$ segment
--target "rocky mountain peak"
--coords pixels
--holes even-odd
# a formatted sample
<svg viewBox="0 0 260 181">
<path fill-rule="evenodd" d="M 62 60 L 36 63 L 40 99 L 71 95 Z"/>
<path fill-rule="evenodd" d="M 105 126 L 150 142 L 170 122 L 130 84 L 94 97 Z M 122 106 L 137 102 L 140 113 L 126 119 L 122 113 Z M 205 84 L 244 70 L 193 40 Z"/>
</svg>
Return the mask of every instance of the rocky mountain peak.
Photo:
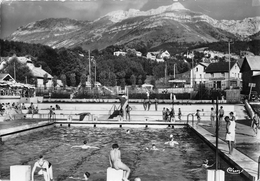
<svg viewBox="0 0 260 181">
<path fill-rule="evenodd" d="M 150 16 L 160 14 L 167 11 L 171 11 L 176 10 L 176 11 L 181 10 L 187 10 L 181 3 L 177 2 L 176 2 L 171 5 L 167 6 L 160 6 L 159 8 L 153 9 L 146 11 L 142 11 L 134 9 L 131 9 L 127 11 L 120 10 L 111 12 L 100 18 L 100 19 L 103 18 L 107 17 L 109 20 L 116 23 L 128 18 L 140 16 Z"/>
</svg>

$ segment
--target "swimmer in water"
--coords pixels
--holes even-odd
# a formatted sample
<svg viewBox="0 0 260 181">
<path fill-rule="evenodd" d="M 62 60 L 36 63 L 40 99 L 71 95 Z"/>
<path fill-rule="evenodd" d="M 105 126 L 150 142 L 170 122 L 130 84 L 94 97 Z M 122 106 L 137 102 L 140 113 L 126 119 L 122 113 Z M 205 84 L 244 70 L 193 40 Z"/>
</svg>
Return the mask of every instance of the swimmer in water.
<svg viewBox="0 0 260 181">
<path fill-rule="evenodd" d="M 83 143 L 83 145 L 79 145 L 73 146 L 70 148 L 74 148 L 78 147 L 83 149 L 87 149 L 91 148 L 96 149 L 100 149 L 98 147 L 92 146 L 87 145 L 87 141 L 85 140 Z"/>
<path fill-rule="evenodd" d="M 89 178 L 90 177 L 90 173 L 89 172 L 85 172 L 83 175 L 84 178 L 76 177 L 78 178 L 70 177 L 69 178 L 78 180 L 82 180 L 87 181 Z"/>
<path fill-rule="evenodd" d="M 144 149 L 148 150 L 152 150 L 155 151 L 160 149 L 156 147 L 155 144 L 152 144 L 152 147 L 150 149 L 147 147 Z M 166 149 L 161 150 L 164 151 Z"/>
<path fill-rule="evenodd" d="M 165 144 L 169 144 L 169 146 L 174 147 L 174 146 L 180 144 L 172 138 L 171 139 L 171 140 L 167 142 L 165 142 Z"/>
<path fill-rule="evenodd" d="M 130 130 L 128 128 L 126 131 L 127 134 L 130 134 Z"/>
<path fill-rule="evenodd" d="M 189 171 L 193 172 L 197 172 L 205 170 L 213 166 L 215 163 L 214 163 L 211 165 L 209 165 L 209 162 L 206 158 L 201 165 L 197 168 L 192 169 Z"/>
<path fill-rule="evenodd" d="M 52 181 L 53 179 L 53 175 L 52 164 L 46 160 L 44 159 L 43 155 L 40 155 L 39 158 L 39 160 L 35 162 L 34 166 L 32 170 L 31 175 L 32 181 L 34 181 L 34 173 L 37 168 L 40 168 L 39 172 L 38 170 L 38 175 L 43 175 L 45 181 Z"/>
<path fill-rule="evenodd" d="M 138 177 L 133 180 L 135 181 L 140 181 L 142 180 Z"/>
<path fill-rule="evenodd" d="M 109 159 L 110 165 L 111 167 L 117 170 L 119 170 L 119 169 L 123 170 L 123 181 L 129 181 L 128 178 L 130 174 L 131 171 L 130 168 L 121 161 L 121 152 L 120 152 L 118 144 L 113 144 L 112 147 L 112 151 L 111 149 Z"/>
</svg>

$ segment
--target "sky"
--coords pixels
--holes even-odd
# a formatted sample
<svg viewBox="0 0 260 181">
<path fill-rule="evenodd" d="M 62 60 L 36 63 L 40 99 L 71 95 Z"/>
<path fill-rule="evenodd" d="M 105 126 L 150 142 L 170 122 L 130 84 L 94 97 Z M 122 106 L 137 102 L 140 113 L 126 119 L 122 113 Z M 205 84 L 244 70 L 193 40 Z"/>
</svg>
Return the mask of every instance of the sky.
<svg viewBox="0 0 260 181">
<path fill-rule="evenodd" d="M 144 11 L 157 8 L 161 6 L 170 5 L 176 2 L 179 2 L 186 7 L 186 8 L 196 12 L 200 12 L 216 19 L 228 19 L 226 20 L 235 19 L 243 19 L 247 17 L 251 17 L 260 16 L 260 0 L 37 0 L 31 1 L 19 0 L 1 0 L 1 6 L 0 13 L 1 17 L 1 33 L 0 38 L 6 37 L 15 31 L 18 27 L 26 25 L 32 22 L 48 18 L 63 18 L 65 17 L 80 20 L 87 20 L 92 21 L 112 11 L 121 10 L 138 9 Z"/>
</svg>

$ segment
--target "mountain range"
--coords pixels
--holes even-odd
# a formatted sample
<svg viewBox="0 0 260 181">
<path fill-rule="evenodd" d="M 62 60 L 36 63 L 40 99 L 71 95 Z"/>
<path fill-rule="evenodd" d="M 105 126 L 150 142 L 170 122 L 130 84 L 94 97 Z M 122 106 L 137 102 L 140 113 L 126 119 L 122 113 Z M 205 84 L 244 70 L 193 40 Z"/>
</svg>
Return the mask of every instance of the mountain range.
<svg viewBox="0 0 260 181">
<path fill-rule="evenodd" d="M 195 12 L 185 8 L 181 3 L 177 2 L 169 6 L 162 6 L 158 8 L 147 11 L 143 11 L 132 9 L 125 11 L 122 10 L 109 13 L 102 17 L 93 21 L 81 21 L 65 18 L 51 18 L 33 22 L 19 28 L 13 33 L 4 39 L 15 41 L 20 41 L 30 43 L 38 43 L 50 46 L 54 48 L 62 48 L 60 47 L 71 48 L 80 46 L 84 49 L 102 49 L 111 45 L 124 45 L 133 48 L 147 47 L 149 49 L 161 46 L 164 44 L 175 43 L 201 43 L 234 40 L 248 40 L 260 38 L 260 17 L 253 17 L 240 20 L 216 20 L 204 14 Z"/>
</svg>

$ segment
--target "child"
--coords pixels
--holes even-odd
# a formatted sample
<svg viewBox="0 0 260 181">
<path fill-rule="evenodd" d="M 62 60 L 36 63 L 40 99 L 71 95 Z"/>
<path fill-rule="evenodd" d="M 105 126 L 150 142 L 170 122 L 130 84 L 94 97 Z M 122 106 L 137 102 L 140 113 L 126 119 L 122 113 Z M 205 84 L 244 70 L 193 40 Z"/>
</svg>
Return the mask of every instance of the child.
<svg viewBox="0 0 260 181">
<path fill-rule="evenodd" d="M 197 124 L 199 124 L 201 119 L 200 113 L 200 109 L 199 111 L 198 109 L 195 115 L 197 118 Z"/>
</svg>

